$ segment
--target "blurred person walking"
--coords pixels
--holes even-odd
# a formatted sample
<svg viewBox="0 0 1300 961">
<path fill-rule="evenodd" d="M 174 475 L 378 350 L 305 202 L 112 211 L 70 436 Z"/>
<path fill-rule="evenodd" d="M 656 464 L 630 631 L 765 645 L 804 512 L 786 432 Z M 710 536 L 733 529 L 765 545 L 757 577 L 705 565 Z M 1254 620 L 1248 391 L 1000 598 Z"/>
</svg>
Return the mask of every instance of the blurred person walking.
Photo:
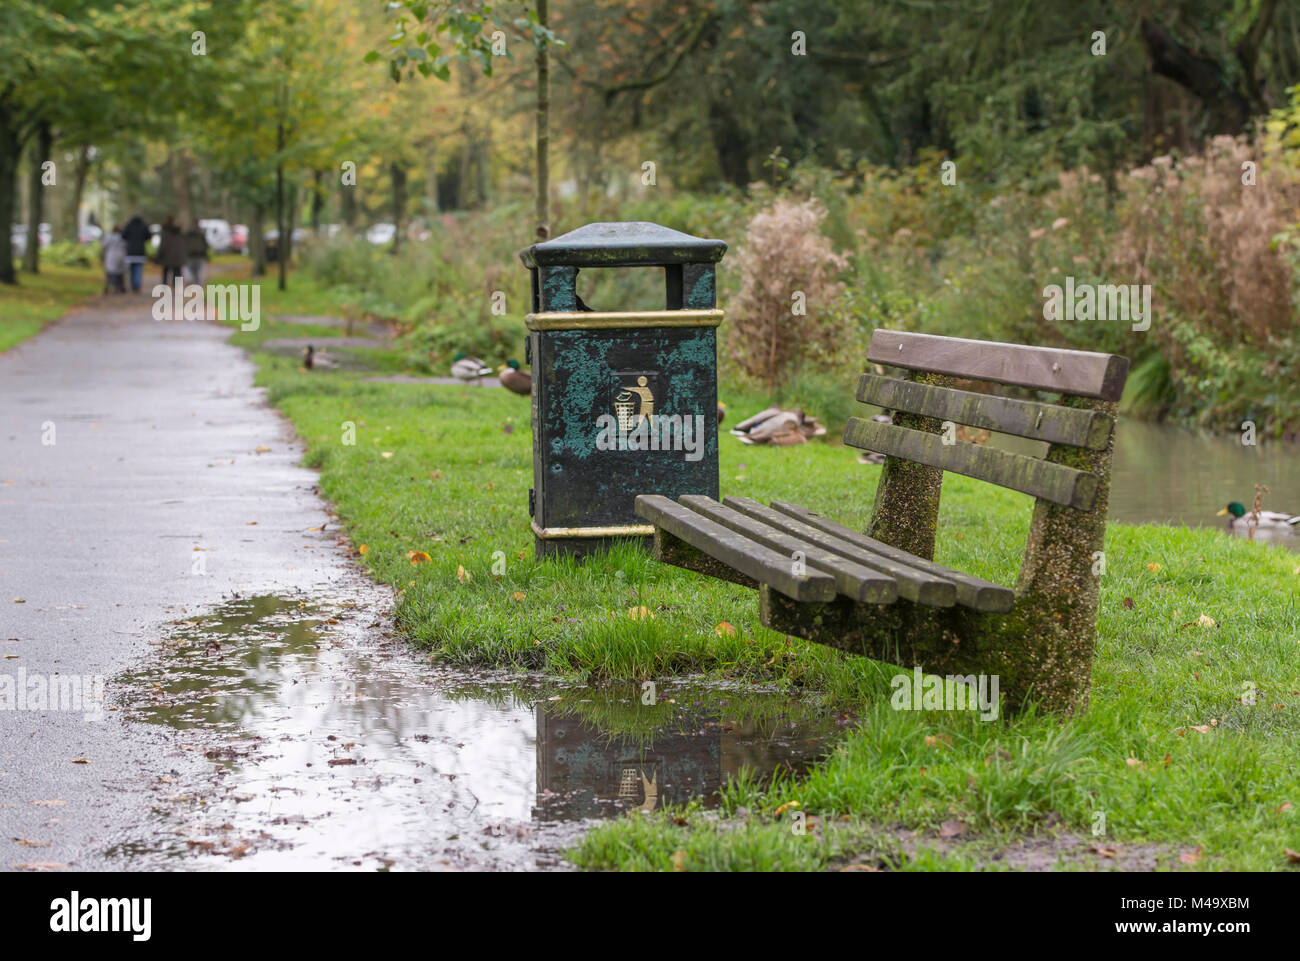
<svg viewBox="0 0 1300 961">
<path fill-rule="evenodd" d="M 186 262 L 185 267 L 186 280 L 191 283 L 202 285 L 203 279 L 204 265 L 208 258 L 209 248 L 204 230 L 197 220 L 184 232 L 184 242 Z"/>
<path fill-rule="evenodd" d="M 173 280 L 181 277 L 186 257 L 186 246 L 183 234 L 171 215 L 167 215 L 162 225 L 159 241 L 158 261 L 162 268 L 162 284 L 167 285 Z"/>
<path fill-rule="evenodd" d="M 125 264 L 130 274 L 130 285 L 132 293 L 140 293 L 143 281 L 143 268 L 147 258 L 146 250 L 150 235 L 149 227 L 137 211 L 129 220 L 121 233 L 122 238 L 125 243 Z"/>
<path fill-rule="evenodd" d="M 122 236 L 120 225 L 114 225 L 110 232 L 104 237 L 101 247 L 101 252 L 105 274 L 105 283 L 104 292 L 125 293 L 124 276 L 126 267 L 127 245 Z"/>
</svg>

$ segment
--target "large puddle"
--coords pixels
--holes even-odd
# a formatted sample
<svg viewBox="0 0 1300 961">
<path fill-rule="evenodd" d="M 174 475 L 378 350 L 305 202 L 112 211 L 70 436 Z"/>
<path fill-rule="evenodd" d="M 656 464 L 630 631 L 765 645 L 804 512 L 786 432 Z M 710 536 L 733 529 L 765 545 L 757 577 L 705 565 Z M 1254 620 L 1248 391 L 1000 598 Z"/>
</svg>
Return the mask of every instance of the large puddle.
<svg viewBox="0 0 1300 961">
<path fill-rule="evenodd" d="M 180 770 L 160 778 L 152 817 L 138 841 L 115 848 L 114 854 L 162 867 L 185 858 L 189 867 L 291 869 L 563 868 L 562 852 L 593 820 L 695 799 L 714 805 L 721 787 L 743 769 L 765 778 L 782 768 L 797 772 L 826 753 L 850 719 L 785 694 L 741 692 L 679 682 L 609 688 L 555 688 L 531 678 L 468 678 L 421 661 L 364 608 L 264 595 L 234 600 L 214 612 L 178 623 L 147 668 L 119 677 L 123 709 L 133 721 L 172 728 Z"/>
</svg>

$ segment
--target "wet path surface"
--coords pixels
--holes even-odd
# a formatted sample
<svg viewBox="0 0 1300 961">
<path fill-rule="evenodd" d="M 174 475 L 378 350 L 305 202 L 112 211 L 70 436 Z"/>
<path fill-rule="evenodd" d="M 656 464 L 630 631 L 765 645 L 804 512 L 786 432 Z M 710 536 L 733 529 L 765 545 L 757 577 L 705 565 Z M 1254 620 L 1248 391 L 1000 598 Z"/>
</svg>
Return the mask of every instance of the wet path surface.
<svg viewBox="0 0 1300 961">
<path fill-rule="evenodd" d="M 662 686 L 652 706 L 635 690 L 544 689 L 535 679 L 474 677 L 437 668 L 407 649 L 392 630 L 388 592 L 371 584 L 354 567 L 287 424 L 252 387 L 253 366 L 215 324 L 154 322 L 141 298 L 81 310 L 0 358 L 0 703 L 0 846 L 0 870 L 564 868 L 560 853 L 592 819 L 695 797 L 709 798 L 743 766 L 765 771 L 802 765 L 825 750 L 847 721 L 779 696 Z"/>
</svg>

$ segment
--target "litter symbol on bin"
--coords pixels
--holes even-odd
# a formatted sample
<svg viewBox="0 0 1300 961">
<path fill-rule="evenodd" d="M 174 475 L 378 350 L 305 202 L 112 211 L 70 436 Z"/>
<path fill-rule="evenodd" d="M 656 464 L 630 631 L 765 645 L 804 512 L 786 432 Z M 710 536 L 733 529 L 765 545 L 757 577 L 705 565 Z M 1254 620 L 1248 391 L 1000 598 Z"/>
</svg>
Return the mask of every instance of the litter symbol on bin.
<svg viewBox="0 0 1300 961">
<path fill-rule="evenodd" d="M 655 401 L 651 381 L 654 375 L 650 374 L 619 374 L 618 390 L 615 395 L 613 404 L 615 415 L 620 433 L 628 433 L 635 429 L 644 417 L 653 424 Z"/>
</svg>

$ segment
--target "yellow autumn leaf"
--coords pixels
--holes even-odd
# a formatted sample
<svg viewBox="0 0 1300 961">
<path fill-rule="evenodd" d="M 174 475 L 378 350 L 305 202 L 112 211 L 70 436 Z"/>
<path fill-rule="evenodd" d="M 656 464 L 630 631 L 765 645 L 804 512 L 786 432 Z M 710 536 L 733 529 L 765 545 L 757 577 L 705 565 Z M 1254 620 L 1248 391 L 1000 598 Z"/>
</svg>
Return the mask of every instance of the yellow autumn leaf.
<svg viewBox="0 0 1300 961">
<path fill-rule="evenodd" d="M 1155 562 L 1147 563 L 1147 570 L 1154 572 L 1159 572 L 1161 569 L 1161 565 Z"/>
<path fill-rule="evenodd" d="M 654 619 L 655 615 L 649 609 L 644 606 L 635 606 L 628 609 L 627 616 L 631 619 L 637 620 Z"/>
<path fill-rule="evenodd" d="M 412 564 L 416 564 L 428 562 L 432 559 L 429 554 L 422 551 L 411 550 L 407 552 L 407 556 Z"/>
<path fill-rule="evenodd" d="M 367 555 L 369 551 L 368 545 L 364 544 L 359 546 L 358 551 L 360 555 Z"/>
<path fill-rule="evenodd" d="M 473 576 L 461 565 L 458 565 L 457 572 L 457 578 L 460 583 L 464 584 L 470 582 Z"/>
<path fill-rule="evenodd" d="M 271 448 L 267 446 L 263 445 L 256 446 L 255 452 L 259 454 L 269 452 L 271 452 Z"/>
<path fill-rule="evenodd" d="M 525 592 L 520 591 L 516 591 L 511 595 L 511 599 L 517 603 L 522 602 L 527 596 Z"/>
<path fill-rule="evenodd" d="M 1211 628 L 1217 626 L 1216 621 L 1207 615 L 1203 614 L 1198 617 L 1196 622 L 1199 626 Z"/>
<path fill-rule="evenodd" d="M 393 452 L 389 451 L 385 451 L 381 452 L 381 457 L 388 459 L 394 456 Z"/>
<path fill-rule="evenodd" d="M 736 632 L 734 626 L 728 622 L 724 621 L 719 623 L 715 626 L 715 632 L 721 636 L 734 636 Z"/>
</svg>

